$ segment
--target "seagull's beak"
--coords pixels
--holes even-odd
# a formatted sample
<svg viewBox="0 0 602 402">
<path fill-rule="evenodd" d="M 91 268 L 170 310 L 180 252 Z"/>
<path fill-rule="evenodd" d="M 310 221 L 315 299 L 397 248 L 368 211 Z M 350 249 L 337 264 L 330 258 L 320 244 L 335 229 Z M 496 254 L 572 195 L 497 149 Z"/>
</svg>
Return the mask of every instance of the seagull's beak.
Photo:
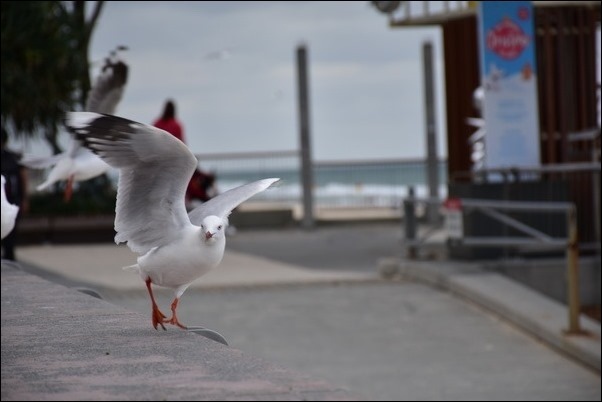
<svg viewBox="0 0 602 402">
<path fill-rule="evenodd" d="M 209 231 L 208 230 L 205 234 L 205 239 L 208 240 L 212 238 L 213 237 L 213 233 L 212 233 Z"/>
</svg>

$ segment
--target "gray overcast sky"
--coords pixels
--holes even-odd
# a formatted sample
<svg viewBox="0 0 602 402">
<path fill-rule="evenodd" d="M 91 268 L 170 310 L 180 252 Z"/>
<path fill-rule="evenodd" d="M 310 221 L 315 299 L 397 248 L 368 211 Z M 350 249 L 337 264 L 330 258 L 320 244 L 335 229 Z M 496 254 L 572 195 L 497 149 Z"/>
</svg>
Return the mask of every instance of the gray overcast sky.
<svg viewBox="0 0 602 402">
<path fill-rule="evenodd" d="M 314 160 L 326 160 L 424 157 L 426 153 L 423 104 L 421 55 L 422 43 L 428 40 L 434 43 L 437 63 L 437 87 L 442 88 L 441 38 L 439 28 L 389 28 L 387 18 L 366 1 L 348 2 L 108 2 L 105 6 L 93 35 L 90 53 L 91 60 L 100 60 L 117 45 L 126 45 L 131 49 L 125 54 L 130 67 L 130 77 L 124 96 L 116 114 L 149 124 L 160 115 L 166 97 L 175 98 L 191 151 L 198 153 L 286 150 L 296 149 L 298 145 L 298 127 L 295 52 L 299 43 L 307 44 L 310 66 L 311 125 Z M 440 116 L 438 154 L 444 157 L 445 151 L 443 117 L 445 112 L 441 98 L 437 110 Z M 227 57 L 218 56 L 223 49 Z"/>
</svg>

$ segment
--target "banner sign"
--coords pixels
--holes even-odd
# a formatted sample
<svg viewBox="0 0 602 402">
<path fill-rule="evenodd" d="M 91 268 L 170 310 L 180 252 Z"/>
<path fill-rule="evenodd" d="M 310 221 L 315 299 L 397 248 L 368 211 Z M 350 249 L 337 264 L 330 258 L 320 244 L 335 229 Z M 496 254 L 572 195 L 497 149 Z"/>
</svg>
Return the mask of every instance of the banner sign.
<svg viewBox="0 0 602 402">
<path fill-rule="evenodd" d="M 479 1 L 478 25 L 481 77 L 481 85 L 484 90 L 483 115 L 485 122 L 485 168 L 492 168 L 518 166 L 540 166 L 540 156 L 539 121 L 535 42 L 532 5 L 530 1 Z"/>
</svg>

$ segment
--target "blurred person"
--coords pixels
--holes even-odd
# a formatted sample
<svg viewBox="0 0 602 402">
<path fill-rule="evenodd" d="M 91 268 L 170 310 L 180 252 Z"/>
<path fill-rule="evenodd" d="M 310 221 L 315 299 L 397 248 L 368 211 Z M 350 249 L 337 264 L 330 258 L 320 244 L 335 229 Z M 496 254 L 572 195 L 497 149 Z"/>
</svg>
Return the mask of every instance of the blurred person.
<svg viewBox="0 0 602 402">
<path fill-rule="evenodd" d="M 172 99 L 168 99 L 165 104 L 161 117 L 153 123 L 154 126 L 168 132 L 186 144 L 184 133 L 184 129 L 182 124 L 176 116 L 176 110 L 175 103 Z"/>
<path fill-rule="evenodd" d="M 203 172 L 197 167 L 187 187 L 185 199 L 187 209 L 190 210 L 199 204 L 207 201 L 216 195 L 215 186 L 215 174 Z M 165 103 L 161 117 L 152 124 L 156 127 L 168 132 L 186 144 L 183 125 L 176 115 L 176 108 L 174 100 L 168 99 Z"/>
<path fill-rule="evenodd" d="M 6 130 L 2 127 L 1 140 L 1 173 L 6 179 L 5 187 L 6 197 L 9 203 L 19 206 L 19 211 L 15 223 L 15 227 L 5 238 L 1 240 L 2 258 L 10 260 L 16 260 L 15 251 L 15 246 L 17 238 L 18 225 L 21 215 L 29 211 L 29 201 L 27 191 L 27 171 L 24 165 L 20 164 L 21 155 L 7 148 L 8 134 Z"/>
</svg>

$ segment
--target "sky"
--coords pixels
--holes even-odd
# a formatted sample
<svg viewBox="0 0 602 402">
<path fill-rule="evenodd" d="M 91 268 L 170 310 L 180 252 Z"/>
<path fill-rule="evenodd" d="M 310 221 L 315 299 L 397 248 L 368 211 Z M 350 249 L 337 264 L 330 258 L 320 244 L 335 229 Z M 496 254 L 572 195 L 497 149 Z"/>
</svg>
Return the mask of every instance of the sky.
<svg viewBox="0 0 602 402">
<path fill-rule="evenodd" d="M 94 63 L 90 74 L 93 80 L 102 61 L 118 44 L 130 47 L 125 56 L 130 68 L 129 81 L 116 114 L 137 121 L 150 124 L 159 116 L 167 97 L 175 100 L 189 146 L 195 154 L 266 151 L 291 151 L 299 148 L 299 124 L 297 94 L 296 49 L 303 44 L 308 50 L 311 144 L 313 159 L 317 161 L 422 158 L 426 156 L 422 53 L 423 44 L 430 41 L 434 47 L 438 157 L 446 157 L 446 143 L 442 35 L 439 27 L 389 28 L 388 19 L 367 1 L 342 1 L 148 2 L 107 1 L 93 33 L 89 56 Z M 15 148 L 27 153 L 50 154 L 50 149 L 38 144 L 19 144 Z M 71 138 L 64 132 L 60 142 L 66 146 Z M 600 43 L 598 38 L 596 59 L 600 59 Z M 431 2 L 432 9 L 442 2 Z"/>
<path fill-rule="evenodd" d="M 437 83 L 440 94 L 442 86 L 440 32 L 438 28 L 389 28 L 387 18 L 367 1 L 345 2 L 253 2 L 109 2 L 105 6 L 92 36 L 90 60 L 101 60 L 117 45 L 129 46 L 125 56 L 130 68 L 129 82 L 116 114 L 140 122 L 151 123 L 159 116 L 167 97 L 175 100 L 179 117 L 183 124 L 189 147 L 195 153 L 285 151 L 298 149 L 299 140 L 297 91 L 296 48 L 305 44 L 308 53 L 309 67 L 310 120 L 312 156 L 316 161 L 424 157 L 426 153 L 421 55 L 423 42 L 430 41 L 434 44 L 438 72 Z M 443 156 L 445 148 L 442 117 L 439 126 L 438 155 Z M 445 112 L 441 102 L 437 111 L 441 117 Z"/>
</svg>

